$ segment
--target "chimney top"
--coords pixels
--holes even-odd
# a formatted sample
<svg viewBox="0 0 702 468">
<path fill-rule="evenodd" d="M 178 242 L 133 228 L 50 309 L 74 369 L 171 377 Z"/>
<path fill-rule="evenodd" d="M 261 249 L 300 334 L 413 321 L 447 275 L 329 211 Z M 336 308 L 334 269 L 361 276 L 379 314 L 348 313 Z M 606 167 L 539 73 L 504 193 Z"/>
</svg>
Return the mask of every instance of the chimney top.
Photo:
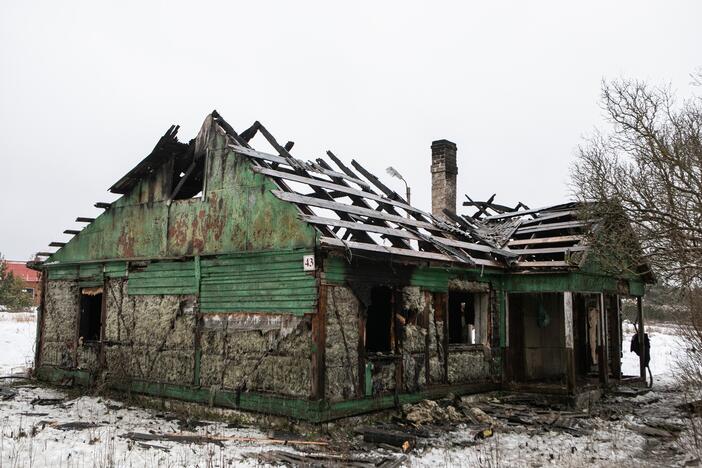
<svg viewBox="0 0 702 468">
<path fill-rule="evenodd" d="M 439 139 L 441 140 L 436 140 L 432 142 L 431 147 L 433 149 L 437 149 L 446 147 L 455 150 L 457 150 L 457 145 L 454 143 L 448 140 L 444 139 Z"/>
</svg>

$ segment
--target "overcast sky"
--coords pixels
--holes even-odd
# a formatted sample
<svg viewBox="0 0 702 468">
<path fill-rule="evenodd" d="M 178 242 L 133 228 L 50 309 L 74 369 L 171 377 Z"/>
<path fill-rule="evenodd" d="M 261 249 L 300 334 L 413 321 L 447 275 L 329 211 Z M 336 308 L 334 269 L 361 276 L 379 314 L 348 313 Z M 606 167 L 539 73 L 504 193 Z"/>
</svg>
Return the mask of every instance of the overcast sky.
<svg viewBox="0 0 702 468">
<path fill-rule="evenodd" d="M 399 191 L 403 186 L 398 179 L 387 179 L 385 168 L 391 164 L 405 176 L 413 190 L 413 205 L 430 210 L 430 141 L 445 138 L 458 144 L 459 204 L 465 194 L 483 200 L 496 192 L 499 203 L 514 204 L 520 200 L 535 207 L 568 199 L 568 173 L 578 145 L 593 128 L 604 125 L 598 101 L 601 79 L 628 77 L 671 84 L 681 97 L 693 94 L 689 74 L 702 66 L 702 1 L 640 1 L 536 2 L 343 2 L 192 2 L 0 1 L 0 251 L 9 259 L 26 259 L 35 251 L 46 251 L 49 242 L 67 239 L 62 230 L 77 227 L 74 217 L 98 215 L 93 203 L 116 199 L 106 189 L 143 158 L 172 123 L 181 124 L 181 141 L 194 137 L 206 115 L 215 108 L 240 132 L 258 119 L 282 142 L 294 140 L 294 156 L 308 160 L 330 149 L 345 159 L 356 158 Z"/>
</svg>

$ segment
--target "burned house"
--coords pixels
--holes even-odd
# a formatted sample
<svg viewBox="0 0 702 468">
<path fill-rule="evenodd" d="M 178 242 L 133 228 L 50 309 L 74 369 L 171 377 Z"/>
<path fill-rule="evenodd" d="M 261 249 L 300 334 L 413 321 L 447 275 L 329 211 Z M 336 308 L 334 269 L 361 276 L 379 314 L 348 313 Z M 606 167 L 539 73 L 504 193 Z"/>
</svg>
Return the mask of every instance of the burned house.
<svg viewBox="0 0 702 468">
<path fill-rule="evenodd" d="M 109 189 L 122 196 L 113 203 L 96 205 L 105 210 L 97 219 L 77 218 L 88 224 L 67 242 L 53 243 L 60 248 L 34 267 L 44 272 L 35 361 L 36 375 L 41 379 L 87 385 L 98 383 L 118 390 L 318 421 L 323 421 L 439 396 L 511 388 L 570 396 L 622 380 L 620 296 L 643 296 L 645 276 L 611 277 L 589 266 L 585 238 L 593 222 L 580 220 L 573 203 L 537 210 L 468 201 L 479 210 L 472 215 L 456 215 L 456 145 L 443 139 L 432 144 L 432 214 L 412 206 L 356 161 L 345 162 L 329 151 L 326 159 L 305 161 L 292 157 L 292 142 L 282 145 L 259 123 L 239 134 L 214 111 L 190 143 L 177 141 L 177 127 L 170 128 L 147 157 Z M 250 145 L 256 134 L 268 141 L 274 154 L 258 151 Z"/>
</svg>

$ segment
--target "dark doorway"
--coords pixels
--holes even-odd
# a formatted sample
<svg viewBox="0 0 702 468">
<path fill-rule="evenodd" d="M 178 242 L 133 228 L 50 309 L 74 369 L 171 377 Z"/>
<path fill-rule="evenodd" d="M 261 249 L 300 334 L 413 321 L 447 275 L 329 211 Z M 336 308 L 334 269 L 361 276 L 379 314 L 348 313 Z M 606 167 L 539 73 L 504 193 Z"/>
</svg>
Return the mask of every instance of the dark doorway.
<svg viewBox="0 0 702 468">
<path fill-rule="evenodd" d="M 101 328 L 102 304 L 102 292 L 97 293 L 90 291 L 90 292 L 81 294 L 81 302 L 80 313 L 79 330 L 80 336 L 83 342 L 94 342 L 100 340 Z"/>
<path fill-rule="evenodd" d="M 371 303 L 367 310 L 365 337 L 366 337 L 365 348 L 367 352 L 392 352 L 392 325 L 393 311 L 392 290 L 387 287 L 375 287 L 371 289 Z"/>
<path fill-rule="evenodd" d="M 582 293 L 573 293 L 573 323 L 574 353 L 576 377 L 583 379 L 589 377 L 595 377 L 599 374 L 597 348 L 599 344 L 599 296 L 596 294 Z"/>
</svg>

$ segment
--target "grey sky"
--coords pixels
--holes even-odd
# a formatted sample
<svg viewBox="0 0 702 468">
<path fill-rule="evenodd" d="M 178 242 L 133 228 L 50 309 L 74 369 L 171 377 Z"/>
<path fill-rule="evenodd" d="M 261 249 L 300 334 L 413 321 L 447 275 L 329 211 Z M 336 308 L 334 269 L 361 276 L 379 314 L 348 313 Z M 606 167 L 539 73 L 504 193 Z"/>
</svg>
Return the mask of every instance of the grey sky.
<svg viewBox="0 0 702 468">
<path fill-rule="evenodd" d="M 215 107 L 239 132 L 260 119 L 280 141 L 295 140 L 294 155 L 305 160 L 320 156 L 329 148 L 344 159 L 355 158 L 384 178 L 387 165 L 395 166 L 413 187 L 413 205 L 430 209 L 429 144 L 442 137 L 456 142 L 459 149 L 459 204 L 465 192 L 482 200 L 497 191 L 499 202 L 543 205 L 567 199 L 568 168 L 581 137 L 603 122 L 598 102 L 601 79 L 624 76 L 671 84 L 682 97 L 691 93 L 689 73 L 702 66 L 702 1 L 513 2 L 327 2 L 45 2 L 0 0 L 0 251 L 9 259 L 27 259 L 32 252 L 46 250 L 49 241 L 66 239 L 62 230 L 76 226 L 74 217 L 97 215 L 92 203 L 116 198 L 105 190 L 146 155 L 171 123 L 181 124 L 180 140 L 193 138 L 205 116 Z M 387 179 L 398 190 L 404 187 L 398 179 Z"/>
</svg>

